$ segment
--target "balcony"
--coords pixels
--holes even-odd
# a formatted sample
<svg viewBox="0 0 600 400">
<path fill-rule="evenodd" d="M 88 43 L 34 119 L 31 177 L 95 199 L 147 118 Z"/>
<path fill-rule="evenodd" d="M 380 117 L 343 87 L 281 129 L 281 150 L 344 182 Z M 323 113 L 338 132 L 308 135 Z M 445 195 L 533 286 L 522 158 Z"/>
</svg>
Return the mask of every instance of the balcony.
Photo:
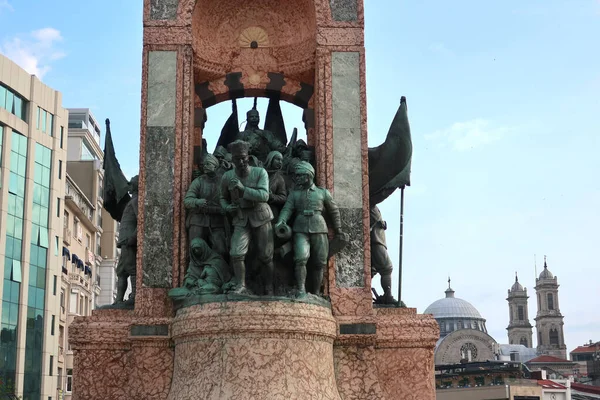
<svg viewBox="0 0 600 400">
<path fill-rule="evenodd" d="M 63 243 L 68 246 L 71 245 L 72 235 L 72 233 L 70 229 L 66 227 L 64 227 L 63 230 Z"/>
</svg>

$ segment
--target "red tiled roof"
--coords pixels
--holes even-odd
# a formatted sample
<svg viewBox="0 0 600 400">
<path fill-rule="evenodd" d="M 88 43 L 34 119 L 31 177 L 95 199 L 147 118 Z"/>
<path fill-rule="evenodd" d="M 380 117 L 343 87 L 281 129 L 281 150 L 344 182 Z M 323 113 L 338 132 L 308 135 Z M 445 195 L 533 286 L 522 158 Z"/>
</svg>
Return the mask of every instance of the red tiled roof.
<svg viewBox="0 0 600 400">
<path fill-rule="evenodd" d="M 550 380 L 538 380 L 537 382 L 539 386 L 542 386 L 543 388 L 550 389 L 565 389 L 567 388 L 563 385 L 562 385 Z"/>
<path fill-rule="evenodd" d="M 543 355 L 532 359 L 526 362 L 526 364 L 533 363 L 573 363 L 572 361 L 552 356 L 547 355 Z"/>
<path fill-rule="evenodd" d="M 597 343 L 590 345 L 580 346 L 570 352 L 571 354 L 576 353 L 591 353 L 596 351 L 596 345 L 599 345 L 600 343 L 599 341 L 598 343 Z"/>
<path fill-rule="evenodd" d="M 595 386 L 576 383 L 572 382 L 574 383 L 571 383 L 571 387 L 573 390 L 583 392 L 595 394 L 600 394 L 600 388 L 599 386 Z"/>
</svg>

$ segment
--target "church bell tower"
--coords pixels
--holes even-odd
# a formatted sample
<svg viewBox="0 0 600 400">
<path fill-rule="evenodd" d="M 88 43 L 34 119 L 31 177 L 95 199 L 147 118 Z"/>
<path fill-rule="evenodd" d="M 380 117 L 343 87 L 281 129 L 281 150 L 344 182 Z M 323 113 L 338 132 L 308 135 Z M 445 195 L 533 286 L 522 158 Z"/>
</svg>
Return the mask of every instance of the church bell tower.
<svg viewBox="0 0 600 400">
<path fill-rule="evenodd" d="M 528 300 L 527 289 L 525 288 L 519 283 L 517 274 L 515 277 L 515 281 L 508 293 L 507 299 L 509 306 L 509 324 L 507 328 L 509 341 L 509 344 L 521 344 L 529 348 L 533 347 L 532 336 L 532 326 L 529 321 L 528 314 Z"/>
<path fill-rule="evenodd" d="M 538 354 L 545 354 L 550 355 L 564 359 L 567 357 L 563 328 L 564 324 L 562 315 L 559 307 L 557 278 L 548 269 L 546 260 L 544 260 L 544 269 L 536 280 L 536 284 L 535 288 L 537 296 L 538 311 L 535 319 L 538 343 L 537 346 Z"/>
</svg>

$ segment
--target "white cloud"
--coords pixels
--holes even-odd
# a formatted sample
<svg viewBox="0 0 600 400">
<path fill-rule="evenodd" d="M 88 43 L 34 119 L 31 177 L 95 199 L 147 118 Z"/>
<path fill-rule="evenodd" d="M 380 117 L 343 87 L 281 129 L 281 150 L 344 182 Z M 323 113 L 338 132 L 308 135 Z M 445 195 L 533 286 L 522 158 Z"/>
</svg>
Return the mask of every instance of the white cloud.
<svg viewBox="0 0 600 400">
<path fill-rule="evenodd" d="M 1 15 L 4 10 L 13 11 L 14 11 L 13 7 L 11 5 L 8 1 L 9 0 L 0 0 L 0 13 Z"/>
<path fill-rule="evenodd" d="M 30 32 L 28 35 L 21 36 L 17 36 L 5 41 L 0 50 L 3 54 L 31 74 L 35 74 L 40 80 L 51 68 L 50 63 L 66 56 L 64 52 L 57 48 L 57 44 L 63 40 L 60 31 L 50 27 L 41 29 Z"/>
<path fill-rule="evenodd" d="M 454 56 L 454 52 L 445 45 L 444 43 L 440 42 L 435 42 L 437 43 L 433 43 L 429 46 L 429 50 L 442 56 L 448 57 L 453 56 Z"/>
<path fill-rule="evenodd" d="M 501 139 L 504 136 L 511 130 L 506 127 L 493 127 L 490 121 L 478 118 L 464 122 L 457 122 L 453 124 L 448 128 L 436 131 L 433 133 L 425 135 L 426 140 L 433 140 L 445 142 L 451 146 L 454 150 L 461 151 L 466 151 L 481 147 Z"/>
</svg>

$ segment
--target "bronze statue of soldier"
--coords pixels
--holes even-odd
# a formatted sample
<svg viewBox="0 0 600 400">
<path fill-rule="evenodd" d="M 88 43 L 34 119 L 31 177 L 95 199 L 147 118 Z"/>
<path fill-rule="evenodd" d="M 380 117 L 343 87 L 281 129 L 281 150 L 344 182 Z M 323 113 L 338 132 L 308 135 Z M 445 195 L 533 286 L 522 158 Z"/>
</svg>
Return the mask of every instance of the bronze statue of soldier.
<svg viewBox="0 0 600 400">
<path fill-rule="evenodd" d="M 116 246 L 121 250 L 116 270 L 117 280 L 117 292 L 115 304 L 123 303 L 134 304 L 136 292 L 136 265 L 137 243 L 138 196 L 138 186 L 139 178 L 137 174 L 129 181 L 131 198 L 124 208 L 119 227 L 119 239 Z M 131 292 L 127 301 L 125 303 L 124 298 L 128 285 L 128 278 L 131 278 Z"/>
<path fill-rule="evenodd" d="M 246 285 L 246 276 L 245 259 L 252 241 L 255 246 L 257 259 L 262 265 L 263 280 L 265 285 L 264 290 L 265 294 L 273 295 L 273 257 L 274 247 L 271 221 L 273 217 L 271 209 L 267 203 L 269 199 L 269 178 L 264 168 L 249 166 L 249 144 L 241 140 L 237 140 L 229 144 L 228 149 L 232 154 L 234 169 L 226 172 L 221 179 L 221 207 L 233 216 L 232 224 L 234 228 L 231 239 L 230 256 L 230 262 L 233 268 L 237 286 L 236 293 L 241 294 L 251 294 Z"/>
<path fill-rule="evenodd" d="M 384 304 L 393 304 L 396 302 L 391 292 L 393 266 L 387 250 L 385 232 L 387 225 L 382 216 L 377 206 L 371 206 L 370 213 L 370 232 L 371 254 L 371 272 L 374 277 L 378 272 L 381 277 L 381 284 L 384 294 L 377 297 L 377 302 Z"/>
<path fill-rule="evenodd" d="M 339 210 L 328 189 L 317 187 L 314 183 L 315 170 L 308 162 L 300 161 L 296 166 L 294 173 L 295 187 L 289 194 L 275 226 L 276 230 L 284 228 L 288 220 L 295 214 L 295 218 L 292 229 L 293 233 L 294 265 L 295 278 L 299 297 L 305 295 L 307 291 L 316 295 L 320 295 L 324 270 L 327 264 L 329 252 L 328 229 L 323 213 L 327 213 L 333 225 L 334 230 L 337 236 L 343 235 Z M 311 260 L 311 268 L 307 270 L 307 262 Z"/>
<path fill-rule="evenodd" d="M 249 143 L 249 154 L 256 157 L 261 163 L 265 162 L 268 154 L 272 151 L 284 152 L 285 148 L 284 144 L 270 131 L 261 129 L 259 127 L 260 119 L 260 115 L 255 105 L 252 109 L 247 112 L 247 124 L 244 131 L 240 132 L 236 139 L 245 141 Z"/>
<path fill-rule="evenodd" d="M 283 157 L 281 153 L 277 151 L 271 151 L 267 157 L 265 164 L 265 168 L 267 171 L 269 178 L 269 199 L 268 203 L 273 213 L 275 219 L 278 217 L 280 210 L 283 206 L 287 198 L 287 193 L 285 181 L 281 171 L 283 163 Z"/>
<path fill-rule="evenodd" d="M 189 213 L 186 222 L 190 244 L 194 238 L 200 238 L 208 242 L 213 250 L 222 257 L 227 254 L 226 220 L 225 213 L 220 204 L 220 182 L 217 173 L 219 162 L 215 156 L 209 154 L 205 154 L 202 165 L 203 174 L 195 179 L 191 184 L 184 198 L 184 205 Z"/>
</svg>

